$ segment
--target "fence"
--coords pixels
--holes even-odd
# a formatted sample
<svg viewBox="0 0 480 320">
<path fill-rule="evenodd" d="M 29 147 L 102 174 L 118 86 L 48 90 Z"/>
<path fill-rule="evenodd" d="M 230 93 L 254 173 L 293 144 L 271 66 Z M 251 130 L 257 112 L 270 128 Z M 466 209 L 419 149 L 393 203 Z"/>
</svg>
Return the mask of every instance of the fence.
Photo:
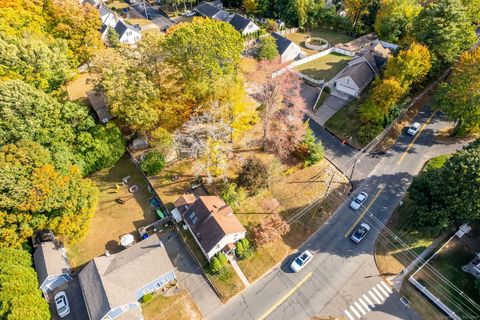
<svg viewBox="0 0 480 320">
<path fill-rule="evenodd" d="M 298 32 L 298 28 L 289 28 L 291 29 L 286 29 L 279 31 L 276 32 L 283 36 L 294 33 L 297 33 Z"/>
<path fill-rule="evenodd" d="M 411 277 L 407 280 L 414 286 L 423 294 L 427 297 L 439 308 L 444 312 L 452 319 L 457 320 L 461 320 L 461 318 L 454 313 L 456 312 L 453 311 L 443 303 L 424 286 L 422 285 L 416 280 L 412 277 Z"/>
</svg>

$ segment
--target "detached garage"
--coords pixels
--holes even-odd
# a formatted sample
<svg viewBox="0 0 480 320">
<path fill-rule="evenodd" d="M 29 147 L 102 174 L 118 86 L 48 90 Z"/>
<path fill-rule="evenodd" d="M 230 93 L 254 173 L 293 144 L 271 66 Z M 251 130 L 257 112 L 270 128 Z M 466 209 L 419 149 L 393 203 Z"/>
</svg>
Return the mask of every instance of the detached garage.
<svg viewBox="0 0 480 320">
<path fill-rule="evenodd" d="M 44 292 L 45 296 L 51 291 L 63 284 L 71 280 L 72 280 L 67 262 L 64 248 L 55 241 L 40 242 L 35 250 L 34 255 L 33 254 L 35 268 L 37 273 L 40 286 L 40 289 Z"/>
</svg>

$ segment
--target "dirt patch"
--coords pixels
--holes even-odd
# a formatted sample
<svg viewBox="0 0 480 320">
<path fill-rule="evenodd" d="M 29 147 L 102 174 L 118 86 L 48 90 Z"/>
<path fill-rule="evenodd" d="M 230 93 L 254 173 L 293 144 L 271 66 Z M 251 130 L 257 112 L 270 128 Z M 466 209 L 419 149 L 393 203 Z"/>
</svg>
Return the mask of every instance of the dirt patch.
<svg viewBox="0 0 480 320">
<path fill-rule="evenodd" d="M 119 240 L 122 235 L 127 233 L 131 233 L 137 237 L 139 236 L 136 231 L 139 227 L 147 225 L 157 219 L 149 205 L 149 200 L 152 196 L 149 192 L 146 184 L 142 177 L 131 162 L 128 156 L 124 156 L 113 167 L 102 170 L 89 177 L 96 182 L 96 184 L 100 191 L 99 202 L 97 209 L 91 222 L 89 230 L 83 240 L 73 244 L 67 244 L 67 250 L 72 267 L 79 267 L 95 257 L 104 254 L 106 249 L 112 253 L 118 252 L 121 248 L 119 245 Z M 128 191 L 128 187 L 136 184 L 139 188 L 138 192 L 132 194 Z M 127 176 L 130 176 L 127 185 L 121 185 L 122 179 Z M 119 204 L 115 200 L 119 198 L 125 200 L 125 204 Z"/>
<path fill-rule="evenodd" d="M 98 78 L 95 74 L 87 73 L 81 73 L 74 79 L 70 81 L 65 85 L 68 95 L 69 100 L 74 101 L 79 101 L 88 104 L 87 92 L 93 90 L 96 82 Z"/>
<path fill-rule="evenodd" d="M 186 290 L 182 290 L 174 295 L 166 296 L 159 294 L 151 301 L 141 306 L 145 320 L 199 320 L 203 318 L 200 311 Z M 178 301 L 182 303 L 174 303 Z"/>
</svg>

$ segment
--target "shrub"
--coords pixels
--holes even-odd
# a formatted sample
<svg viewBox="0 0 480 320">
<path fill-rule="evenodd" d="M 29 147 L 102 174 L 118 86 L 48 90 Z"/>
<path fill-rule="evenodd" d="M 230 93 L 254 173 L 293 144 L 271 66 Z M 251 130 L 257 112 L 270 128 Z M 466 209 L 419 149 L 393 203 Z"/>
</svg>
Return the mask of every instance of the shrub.
<svg viewBox="0 0 480 320">
<path fill-rule="evenodd" d="M 248 239 L 244 238 L 243 238 L 236 243 L 236 248 L 235 252 L 238 257 L 242 259 L 245 259 L 249 258 L 252 254 L 253 253 Z"/>
<path fill-rule="evenodd" d="M 276 41 L 272 36 L 268 35 L 263 37 L 259 39 L 259 42 L 257 50 L 257 58 L 260 60 L 271 60 L 275 59 L 278 55 L 279 53 L 277 48 Z"/>
<path fill-rule="evenodd" d="M 142 303 L 146 303 L 152 300 L 153 300 L 153 295 L 152 293 L 149 293 L 145 294 L 142 298 Z"/>
<path fill-rule="evenodd" d="M 209 265 L 209 269 L 211 274 L 221 273 L 225 270 L 224 266 L 228 263 L 228 260 L 224 253 L 219 252 L 211 259 Z"/>
<path fill-rule="evenodd" d="M 165 159 L 164 155 L 157 151 L 150 151 L 145 157 L 142 162 L 140 166 L 143 172 L 148 176 L 154 175 L 158 173 L 164 168 L 165 164 Z"/>
<path fill-rule="evenodd" d="M 261 222 L 258 226 L 252 228 L 253 233 L 255 241 L 258 245 L 263 243 L 274 242 L 279 240 L 290 231 L 290 225 L 277 213 L 271 215 L 266 219 Z"/>
<path fill-rule="evenodd" d="M 315 164 L 322 160 L 324 157 L 324 150 L 323 146 L 321 142 L 317 142 L 312 130 L 309 128 L 307 128 L 306 133 L 304 137 L 302 142 L 297 146 L 297 156 L 300 160 L 304 161 L 305 165 L 308 166 Z"/>
<path fill-rule="evenodd" d="M 257 193 L 260 189 L 268 187 L 269 171 L 267 165 L 265 164 L 259 159 L 255 157 L 247 159 L 244 163 L 237 178 L 237 183 L 240 187 L 244 187 L 246 189 L 252 194 Z"/>
<path fill-rule="evenodd" d="M 221 193 L 221 196 L 225 202 L 233 208 L 237 207 L 246 197 L 246 192 L 244 188 L 242 187 L 238 187 L 237 184 L 233 183 L 228 183 L 223 189 Z"/>
</svg>

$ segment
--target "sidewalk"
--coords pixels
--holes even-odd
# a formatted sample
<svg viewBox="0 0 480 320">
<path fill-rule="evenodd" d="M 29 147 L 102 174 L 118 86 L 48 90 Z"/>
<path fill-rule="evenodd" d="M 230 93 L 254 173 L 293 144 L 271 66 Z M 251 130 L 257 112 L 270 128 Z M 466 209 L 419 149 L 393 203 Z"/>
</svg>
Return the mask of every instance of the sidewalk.
<svg viewBox="0 0 480 320">
<path fill-rule="evenodd" d="M 236 260 L 230 254 L 226 254 L 227 258 L 235 271 L 239 277 L 246 288 L 250 285 L 250 283 L 246 277 L 243 272 L 238 265 Z"/>
<path fill-rule="evenodd" d="M 393 288 L 399 292 L 405 276 L 409 274 L 416 266 L 427 258 L 432 252 L 436 248 L 441 244 L 450 233 L 451 232 L 444 232 L 436 239 L 421 253 L 406 267 L 398 275 L 393 276 L 386 279 L 392 284 Z"/>
</svg>

